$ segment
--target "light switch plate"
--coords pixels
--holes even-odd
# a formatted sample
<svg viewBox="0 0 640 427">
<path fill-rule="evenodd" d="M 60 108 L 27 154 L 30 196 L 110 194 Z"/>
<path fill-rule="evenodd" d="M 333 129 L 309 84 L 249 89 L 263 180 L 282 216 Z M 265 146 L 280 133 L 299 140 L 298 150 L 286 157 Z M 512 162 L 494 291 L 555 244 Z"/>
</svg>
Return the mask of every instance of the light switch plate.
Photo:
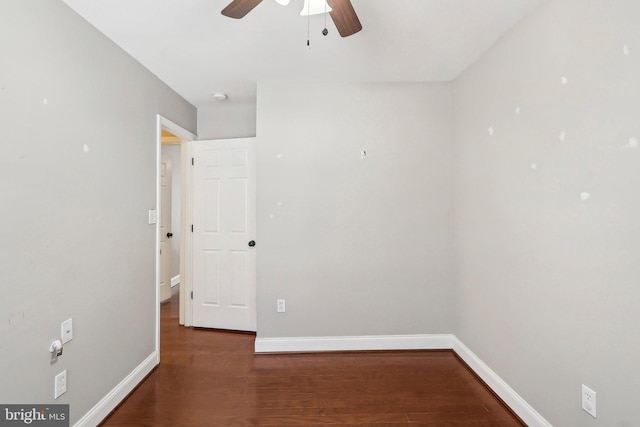
<svg viewBox="0 0 640 427">
<path fill-rule="evenodd" d="M 71 340 L 73 337 L 73 331 L 72 318 L 71 318 L 61 323 L 61 338 L 62 344 L 64 344 Z"/>
<path fill-rule="evenodd" d="M 157 210 L 155 209 L 151 209 L 153 210 L 149 210 L 149 224 L 156 224 L 158 216 L 157 215 Z"/>
</svg>

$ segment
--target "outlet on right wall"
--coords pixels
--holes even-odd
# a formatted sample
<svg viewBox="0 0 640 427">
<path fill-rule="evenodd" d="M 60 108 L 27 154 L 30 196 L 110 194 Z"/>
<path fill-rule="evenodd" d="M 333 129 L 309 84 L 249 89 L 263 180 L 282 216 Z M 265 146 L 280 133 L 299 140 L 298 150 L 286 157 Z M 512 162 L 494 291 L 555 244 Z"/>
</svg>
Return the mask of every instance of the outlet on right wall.
<svg viewBox="0 0 640 427">
<path fill-rule="evenodd" d="M 454 195 L 456 335 L 555 427 L 640 426 L 636 391 L 640 384 L 640 369 L 636 368 L 640 347 L 640 76 L 640 3 L 636 0 L 547 0 L 454 81 L 455 185 Z M 580 408 L 582 383 L 598 393 L 597 420 Z"/>
</svg>

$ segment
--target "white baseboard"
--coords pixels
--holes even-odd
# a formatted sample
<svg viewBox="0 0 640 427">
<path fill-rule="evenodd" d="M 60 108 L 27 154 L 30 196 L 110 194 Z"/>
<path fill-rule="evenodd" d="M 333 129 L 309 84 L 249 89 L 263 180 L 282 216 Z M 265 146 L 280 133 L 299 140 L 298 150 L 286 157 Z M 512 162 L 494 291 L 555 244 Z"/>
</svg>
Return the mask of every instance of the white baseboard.
<svg viewBox="0 0 640 427">
<path fill-rule="evenodd" d="M 305 337 L 259 338 L 255 340 L 255 353 L 302 352 L 345 351 L 395 350 L 451 349 L 453 335 L 444 334 L 442 335 L 405 335 L 371 336 Z"/>
<path fill-rule="evenodd" d="M 91 427 L 96 426 L 116 408 L 127 396 L 152 370 L 158 363 L 158 354 L 155 350 L 125 378 L 78 421 L 74 425 L 74 427 Z"/>
<path fill-rule="evenodd" d="M 180 274 L 177 275 L 171 278 L 171 287 L 173 287 L 179 284 L 180 284 Z"/>
<path fill-rule="evenodd" d="M 400 335 L 378 336 L 310 337 L 255 338 L 255 353 L 303 352 L 344 351 L 390 350 L 431 350 L 446 349 L 453 350 L 529 427 L 554 427 L 542 416 L 454 335 L 448 334 L 436 335 Z"/>
<path fill-rule="evenodd" d="M 543 417 L 503 380 L 476 355 L 457 338 L 454 335 L 453 342 L 453 349 L 465 362 L 521 419 L 530 427 L 554 427 Z"/>
</svg>

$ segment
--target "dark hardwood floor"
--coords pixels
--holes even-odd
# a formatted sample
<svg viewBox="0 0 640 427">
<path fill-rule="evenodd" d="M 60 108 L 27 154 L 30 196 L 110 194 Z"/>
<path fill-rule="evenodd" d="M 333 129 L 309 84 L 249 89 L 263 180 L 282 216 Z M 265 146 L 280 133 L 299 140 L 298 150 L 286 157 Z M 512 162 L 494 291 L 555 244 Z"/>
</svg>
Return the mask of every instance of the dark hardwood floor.
<svg viewBox="0 0 640 427">
<path fill-rule="evenodd" d="M 104 421 L 103 426 L 246 426 L 253 425 L 276 426 L 301 425 L 381 426 L 498 427 L 524 426 L 468 369 L 451 351 L 424 351 L 259 355 L 253 353 L 254 335 L 185 328 L 178 325 L 177 301 L 174 296 L 171 302 L 161 307 L 161 365 Z"/>
</svg>

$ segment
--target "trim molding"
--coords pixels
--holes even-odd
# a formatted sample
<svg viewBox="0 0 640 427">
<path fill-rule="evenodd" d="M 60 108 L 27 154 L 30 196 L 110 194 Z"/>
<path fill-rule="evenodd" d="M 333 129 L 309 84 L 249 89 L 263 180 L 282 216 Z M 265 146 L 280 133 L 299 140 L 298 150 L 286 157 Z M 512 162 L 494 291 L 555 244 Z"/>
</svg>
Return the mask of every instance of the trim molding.
<svg viewBox="0 0 640 427">
<path fill-rule="evenodd" d="M 305 352 L 344 351 L 391 350 L 453 350 L 529 427 L 554 427 L 476 355 L 454 335 L 449 334 L 425 335 L 396 335 L 372 336 L 303 337 L 261 338 L 255 339 L 255 353 Z"/>
<path fill-rule="evenodd" d="M 179 284 L 180 284 L 180 274 L 177 275 L 171 278 L 171 287 L 173 287 Z"/>
<path fill-rule="evenodd" d="M 554 427 L 530 405 L 486 364 L 454 335 L 452 349 L 513 411 L 530 427 Z"/>
<path fill-rule="evenodd" d="M 128 395 L 153 369 L 159 363 L 158 354 L 155 350 L 139 365 L 113 389 L 82 417 L 79 421 L 74 424 L 74 427 L 96 426 L 106 418 Z"/>
<path fill-rule="evenodd" d="M 255 353 L 286 352 L 310 352 L 333 351 L 356 351 L 379 350 L 422 350 L 451 349 L 454 336 L 449 334 L 435 335 L 393 335 L 371 336 L 348 336 L 326 337 L 294 337 L 272 338 L 255 338 Z"/>
</svg>

